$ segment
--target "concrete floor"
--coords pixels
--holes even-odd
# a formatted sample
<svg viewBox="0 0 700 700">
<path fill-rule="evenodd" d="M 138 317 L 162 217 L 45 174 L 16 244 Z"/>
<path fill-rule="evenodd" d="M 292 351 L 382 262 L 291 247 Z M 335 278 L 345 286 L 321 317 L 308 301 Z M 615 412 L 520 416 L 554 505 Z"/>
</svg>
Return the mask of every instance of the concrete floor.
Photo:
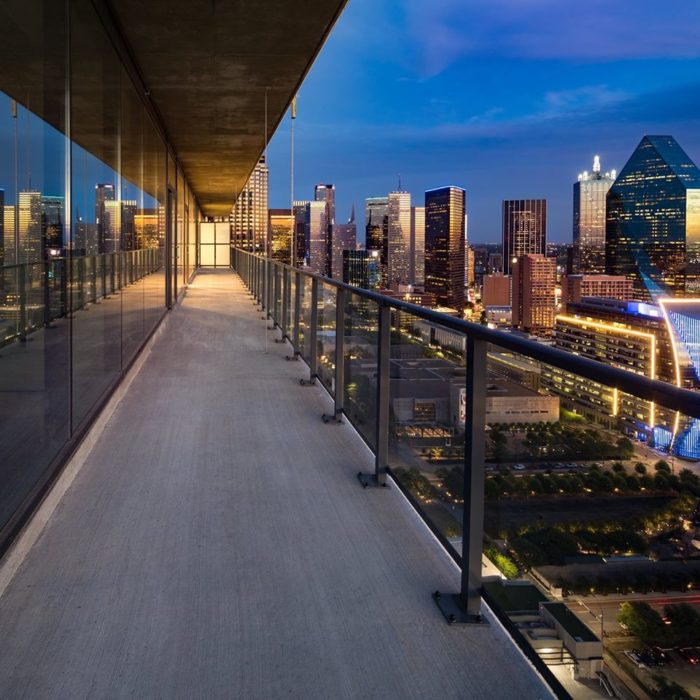
<svg viewBox="0 0 700 700">
<path fill-rule="evenodd" d="M 457 628 L 446 625 L 430 598 L 431 589 L 457 590 L 458 572 L 397 490 L 361 490 L 354 474 L 372 467 L 371 454 L 348 425 L 324 425 L 319 417 L 331 404 L 321 387 L 300 387 L 298 379 L 309 371 L 302 363 L 283 361 L 289 347 L 270 342 L 265 355 L 265 325 L 236 276 L 227 271 L 200 274 L 152 343 L 150 353 L 81 470 L 0 601 L 0 697 L 5 698 L 493 698 L 543 698 L 552 696 L 497 623 L 485 628 Z"/>
</svg>

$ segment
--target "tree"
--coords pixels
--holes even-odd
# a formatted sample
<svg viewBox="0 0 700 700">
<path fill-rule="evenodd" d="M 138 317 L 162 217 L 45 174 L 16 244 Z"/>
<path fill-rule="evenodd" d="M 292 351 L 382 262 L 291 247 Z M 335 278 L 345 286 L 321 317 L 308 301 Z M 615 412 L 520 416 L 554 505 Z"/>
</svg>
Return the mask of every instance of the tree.
<svg viewBox="0 0 700 700">
<path fill-rule="evenodd" d="M 697 631 L 700 627 L 700 613 L 689 604 L 681 603 L 683 604 L 669 605 L 664 607 L 664 612 L 670 623 L 668 630 L 672 638 L 673 643 L 678 645 L 693 644 L 697 643 Z"/>
<path fill-rule="evenodd" d="M 669 482 L 667 474 L 662 471 L 658 471 L 654 477 L 654 486 L 657 490 L 662 491 L 667 491 L 669 487 Z"/>
<path fill-rule="evenodd" d="M 612 470 L 616 473 L 620 474 L 625 472 L 625 468 L 623 464 L 621 462 L 617 461 L 612 466 Z"/>
<path fill-rule="evenodd" d="M 489 434 L 495 462 L 499 462 L 503 461 L 507 455 L 507 451 L 506 447 L 507 443 L 507 437 L 499 428 L 497 429 L 494 425 Z"/>
<path fill-rule="evenodd" d="M 634 454 L 634 446 L 630 439 L 626 437 L 622 437 L 618 439 L 616 444 L 617 446 L 619 456 L 624 459 L 630 459 Z"/>
<path fill-rule="evenodd" d="M 659 613 L 646 603 L 638 601 L 632 601 L 623 603 L 617 616 L 617 619 L 620 624 L 627 628 L 630 633 L 645 644 L 659 644 L 664 636 L 664 624 Z"/>
<path fill-rule="evenodd" d="M 656 472 L 658 473 L 660 472 L 671 473 L 671 469 L 669 463 L 664 460 L 660 460 L 655 463 L 654 467 Z"/>
<path fill-rule="evenodd" d="M 500 485 L 492 478 L 488 478 L 485 483 L 484 487 L 485 497 L 487 499 L 497 499 L 500 494 L 501 490 Z"/>
<path fill-rule="evenodd" d="M 641 462 L 637 462 L 634 467 L 635 472 L 641 476 L 646 474 L 647 473 L 647 469 L 645 465 Z"/>
</svg>

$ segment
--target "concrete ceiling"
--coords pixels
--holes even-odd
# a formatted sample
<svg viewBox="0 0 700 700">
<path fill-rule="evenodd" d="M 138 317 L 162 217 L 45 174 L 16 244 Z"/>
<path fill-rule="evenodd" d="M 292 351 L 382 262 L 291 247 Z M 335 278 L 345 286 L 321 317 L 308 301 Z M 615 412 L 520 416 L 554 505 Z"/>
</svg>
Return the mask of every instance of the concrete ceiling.
<svg viewBox="0 0 700 700">
<path fill-rule="evenodd" d="M 193 191 L 206 215 L 226 215 L 264 148 L 265 92 L 268 96 L 268 132 L 272 135 L 347 0 L 126 0 L 112 0 L 111 5 L 128 45 Z"/>
</svg>

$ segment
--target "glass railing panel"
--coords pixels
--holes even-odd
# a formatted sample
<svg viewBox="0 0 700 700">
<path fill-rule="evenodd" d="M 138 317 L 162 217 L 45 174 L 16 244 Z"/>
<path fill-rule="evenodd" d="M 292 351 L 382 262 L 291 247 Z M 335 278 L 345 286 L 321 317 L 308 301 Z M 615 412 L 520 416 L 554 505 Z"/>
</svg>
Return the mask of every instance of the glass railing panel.
<svg viewBox="0 0 700 700">
<path fill-rule="evenodd" d="M 344 343 L 344 413 L 372 449 L 376 449 L 376 419 L 378 332 L 378 308 L 376 303 L 353 293 L 346 292 Z"/>
<path fill-rule="evenodd" d="M 48 322 L 46 303 L 46 267 L 44 263 L 35 263 L 25 265 L 25 284 L 23 292 L 24 320 L 24 333 L 28 334 L 41 327 Z"/>
<path fill-rule="evenodd" d="M 63 257 L 59 259 L 50 259 L 48 263 L 48 292 L 49 315 L 50 320 L 64 317 L 67 312 L 67 280 L 66 276 L 67 262 Z"/>
<path fill-rule="evenodd" d="M 695 462 L 679 456 L 698 449 L 697 419 L 688 419 L 634 394 L 629 386 L 607 384 L 602 377 L 590 378 L 490 345 L 487 358 L 486 421 L 486 463 L 484 529 L 485 554 L 497 573 L 507 578 L 525 577 L 535 580 L 550 599 L 562 599 L 599 640 L 618 663 L 631 667 L 622 651 L 642 643 L 629 638 L 624 645 L 615 640 L 626 633 L 617 622 L 624 596 L 637 597 L 648 593 L 679 594 L 697 586 L 697 579 L 685 564 L 693 536 L 686 530 L 700 494 Z M 603 352 L 607 365 L 648 377 L 664 371 L 656 350 L 657 338 L 645 332 L 573 319 L 563 319 L 555 347 L 568 343 L 571 357 Z M 670 639 L 662 622 L 663 607 L 649 611 L 658 618 L 658 645 L 665 646 Z M 611 604 L 608 595 L 622 598 Z"/>
<path fill-rule="evenodd" d="M 283 286 L 283 271 L 281 265 L 278 263 L 274 263 L 274 284 L 273 288 L 274 298 L 274 321 L 280 328 L 282 323 L 282 308 Z"/>
<path fill-rule="evenodd" d="M 24 283 L 20 276 L 21 266 L 15 265 L 1 268 L 2 274 L 0 281 L 0 347 L 12 342 L 20 336 L 21 298 L 21 293 Z"/>
<path fill-rule="evenodd" d="M 283 330 L 284 334 L 289 338 L 293 337 L 294 315 L 295 283 L 294 273 L 288 269 L 286 285 L 287 288 L 285 309 L 286 313 L 284 316 L 286 322 Z"/>
<path fill-rule="evenodd" d="M 298 350 L 305 361 L 310 363 L 310 341 L 311 319 L 312 281 L 309 277 L 302 275 L 300 317 L 300 346 Z"/>
<path fill-rule="evenodd" d="M 336 288 L 329 284 L 318 281 L 318 319 L 317 342 L 317 368 L 319 379 L 332 395 L 335 396 L 336 336 Z"/>
<path fill-rule="evenodd" d="M 389 463 L 393 473 L 423 514 L 456 552 L 461 553 L 464 467 L 464 413 L 466 381 L 464 336 L 405 312 L 393 311 L 391 333 Z"/>
</svg>

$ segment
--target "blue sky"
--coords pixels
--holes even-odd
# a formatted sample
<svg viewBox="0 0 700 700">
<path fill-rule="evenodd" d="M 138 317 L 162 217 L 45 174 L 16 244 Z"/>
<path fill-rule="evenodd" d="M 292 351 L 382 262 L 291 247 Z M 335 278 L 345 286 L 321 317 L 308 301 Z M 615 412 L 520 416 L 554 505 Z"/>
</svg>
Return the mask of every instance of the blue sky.
<svg viewBox="0 0 700 700">
<path fill-rule="evenodd" d="M 594 154 L 600 154 L 604 170 L 620 169 L 645 133 L 671 133 L 696 163 L 700 161 L 700 3 L 686 0 L 585 0 L 351 0 L 300 91 L 296 126 L 295 197 L 311 198 L 315 182 L 333 182 L 336 186 L 338 220 L 346 219 L 354 201 L 361 226 L 364 197 L 383 195 L 396 188 L 399 172 L 404 186 L 421 205 L 424 190 L 450 183 L 467 190 L 470 242 L 500 241 L 500 201 L 505 198 L 546 197 L 549 205 L 549 241 L 571 240 L 572 186 L 578 173 L 591 167 Z M 289 206 L 289 118 L 285 119 L 270 143 L 269 154 L 271 189 L 269 206 Z"/>
</svg>

